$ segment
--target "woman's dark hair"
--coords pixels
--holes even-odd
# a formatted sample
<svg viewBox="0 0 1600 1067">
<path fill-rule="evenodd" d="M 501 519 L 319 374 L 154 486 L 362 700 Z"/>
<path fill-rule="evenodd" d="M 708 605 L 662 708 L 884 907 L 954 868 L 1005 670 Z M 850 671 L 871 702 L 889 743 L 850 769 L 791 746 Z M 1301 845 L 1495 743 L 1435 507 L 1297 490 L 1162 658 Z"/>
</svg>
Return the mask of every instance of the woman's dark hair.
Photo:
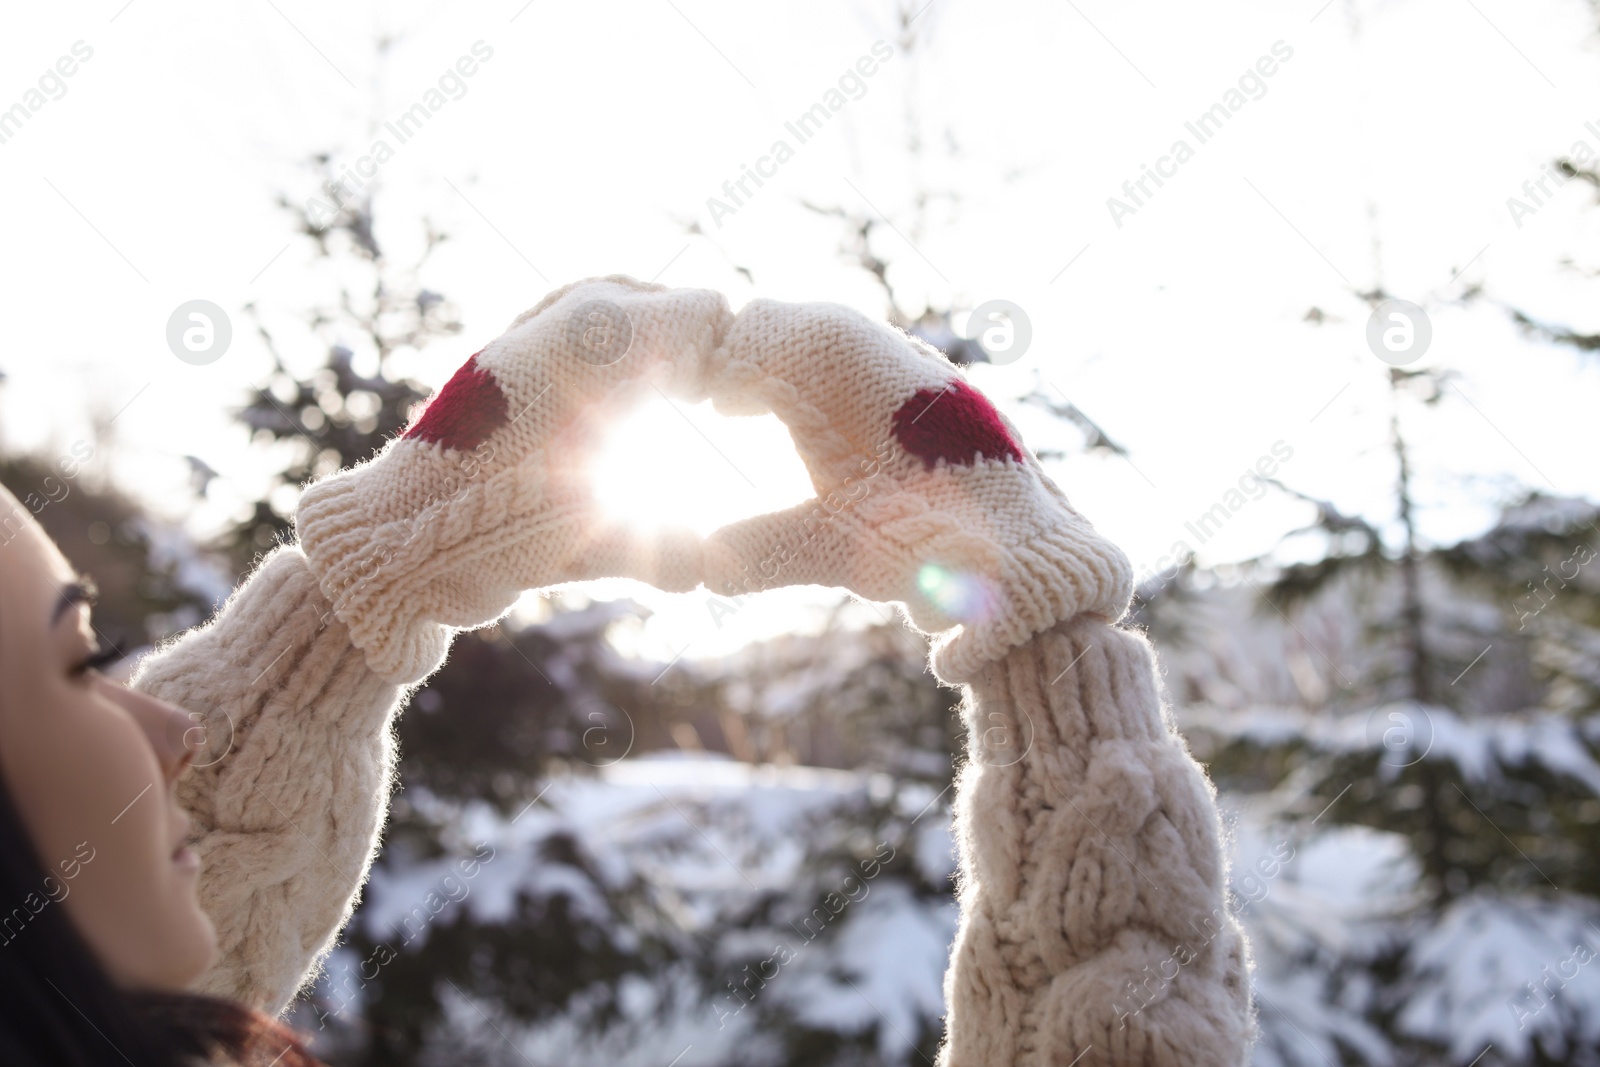
<svg viewBox="0 0 1600 1067">
<path fill-rule="evenodd" d="M 227 1000 L 192 994 L 127 993 L 115 986 L 48 888 L 62 881 L 49 875 L 23 825 L 4 780 L 0 775 L 0 1063 L 10 1067 L 94 1067 L 125 1064 L 135 1067 L 187 1067 L 195 1063 L 287 1067 L 318 1067 L 318 1061 L 308 1053 L 290 1029 L 263 1014 Z"/>
</svg>

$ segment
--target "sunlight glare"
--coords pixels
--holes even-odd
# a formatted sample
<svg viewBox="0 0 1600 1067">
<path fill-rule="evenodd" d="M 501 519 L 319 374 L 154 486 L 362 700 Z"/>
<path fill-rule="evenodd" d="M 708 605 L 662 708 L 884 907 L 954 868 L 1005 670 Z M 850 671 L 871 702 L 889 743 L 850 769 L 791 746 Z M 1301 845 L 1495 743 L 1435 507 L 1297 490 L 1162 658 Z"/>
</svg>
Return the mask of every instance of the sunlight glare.
<svg viewBox="0 0 1600 1067">
<path fill-rule="evenodd" d="M 801 503 L 813 495 L 807 474 L 782 423 L 774 416 L 726 418 L 715 413 L 709 401 L 694 406 L 670 401 L 649 393 L 604 439 L 590 466 L 595 495 L 605 515 L 645 530 L 684 526 L 706 535 L 729 522 Z"/>
</svg>

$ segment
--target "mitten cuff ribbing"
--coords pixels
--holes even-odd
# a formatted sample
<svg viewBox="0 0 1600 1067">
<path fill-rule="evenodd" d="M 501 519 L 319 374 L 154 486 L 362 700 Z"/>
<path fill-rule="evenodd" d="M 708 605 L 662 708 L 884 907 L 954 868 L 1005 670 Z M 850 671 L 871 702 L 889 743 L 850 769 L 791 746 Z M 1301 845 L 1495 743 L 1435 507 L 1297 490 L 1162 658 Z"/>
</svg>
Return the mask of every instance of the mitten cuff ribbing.
<svg viewBox="0 0 1600 1067">
<path fill-rule="evenodd" d="M 1062 501 L 1043 510 L 1041 524 L 1030 533 L 1009 543 L 989 543 L 982 573 L 993 601 L 985 606 L 982 618 L 935 636 L 931 658 L 935 674 L 950 685 L 969 681 L 988 665 L 1053 626 L 1081 615 L 1109 623 L 1122 617 L 1132 596 L 1132 568 L 1125 554 Z"/>
<path fill-rule="evenodd" d="M 543 456 L 532 456 L 473 482 L 436 477 L 418 469 L 440 460 L 437 448 L 398 438 L 370 461 L 318 481 L 304 490 L 295 517 L 300 543 L 324 593 L 377 674 L 400 685 L 417 682 L 434 672 L 444 661 L 455 630 L 485 625 L 509 610 L 522 590 L 515 577 L 500 568 L 471 568 L 469 563 L 537 535 L 531 517 L 544 501 Z M 420 490 L 427 485 L 439 486 L 429 495 Z M 383 521 L 385 513 L 402 517 Z"/>
</svg>

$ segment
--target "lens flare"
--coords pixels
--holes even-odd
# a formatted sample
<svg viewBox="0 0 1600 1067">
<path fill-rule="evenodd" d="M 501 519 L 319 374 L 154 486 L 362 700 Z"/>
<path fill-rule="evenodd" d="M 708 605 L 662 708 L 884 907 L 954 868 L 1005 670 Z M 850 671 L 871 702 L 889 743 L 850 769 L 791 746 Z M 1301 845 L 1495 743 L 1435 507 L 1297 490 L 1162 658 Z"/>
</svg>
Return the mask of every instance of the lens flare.
<svg viewBox="0 0 1600 1067">
<path fill-rule="evenodd" d="M 992 586 L 983 576 L 969 572 L 954 570 L 930 562 L 919 569 L 917 577 L 918 588 L 941 612 L 965 625 L 987 620 L 992 616 L 996 600 Z"/>
</svg>

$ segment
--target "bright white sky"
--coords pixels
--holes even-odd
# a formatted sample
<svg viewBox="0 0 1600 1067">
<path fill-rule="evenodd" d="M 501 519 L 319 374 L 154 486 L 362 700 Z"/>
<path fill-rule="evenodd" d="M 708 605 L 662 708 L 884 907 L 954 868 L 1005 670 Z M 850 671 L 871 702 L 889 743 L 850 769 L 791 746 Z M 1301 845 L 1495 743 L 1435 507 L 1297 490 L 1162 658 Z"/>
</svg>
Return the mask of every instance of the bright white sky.
<svg viewBox="0 0 1600 1067">
<path fill-rule="evenodd" d="M 877 0 L 744 5 L 723 0 L 347 5 L 278 0 L 226 5 L 104 0 L 92 4 L 17 8 L 0 40 L 0 108 L 9 106 L 80 39 L 94 54 L 0 152 L 7 248 L 0 270 L 11 337 L 0 404 L 6 446 L 60 449 L 136 397 L 100 447 L 100 471 L 203 534 L 259 489 L 264 465 L 226 414 L 268 365 L 239 309 L 254 300 L 304 366 L 322 355 L 294 319 L 329 283 L 273 201 L 314 192 L 302 161 L 316 150 L 355 160 L 372 142 L 372 120 L 397 117 L 480 39 L 494 55 L 379 174 L 382 239 L 404 263 L 426 213 L 453 236 L 423 280 L 461 305 L 468 332 L 417 357 L 414 373 L 434 384 L 554 285 L 609 271 L 724 290 L 736 307 L 755 295 L 842 301 L 882 313 L 871 281 L 837 256 L 838 229 L 801 208 L 800 199 L 883 212 L 912 243 L 888 234 L 881 246 L 903 291 L 968 308 L 997 296 L 1020 304 L 1033 320 L 1034 345 L 1016 364 L 972 372 L 1041 449 L 1074 442 L 1071 430 L 1009 402 L 1041 375 L 1131 449 L 1132 461 L 1075 457 L 1053 470 L 1079 507 L 1148 568 L 1279 439 L 1293 449 L 1284 480 L 1377 520 L 1392 518 L 1385 368 L 1364 346 L 1365 307 L 1351 292 L 1378 284 L 1432 312 L 1435 340 L 1423 363 L 1459 371 L 1459 388 L 1436 410 L 1408 409 L 1428 536 L 1441 541 L 1478 530 L 1514 485 L 1600 496 L 1594 429 L 1600 365 L 1520 338 L 1502 309 L 1511 306 L 1593 332 L 1600 329 L 1600 300 L 1562 260 L 1596 267 L 1593 190 L 1573 181 L 1517 228 L 1505 202 L 1578 140 L 1600 150 L 1600 74 L 1592 9 L 1580 0 L 1390 0 L 1384 3 L 933 2 L 919 18 L 917 54 L 900 53 L 746 205 L 716 228 L 705 206 L 878 40 L 896 44 L 890 8 Z M 618 432 L 653 442 L 605 474 L 612 495 L 704 529 L 810 495 L 780 425 L 686 411 L 715 447 L 661 403 Z M 659 612 L 637 637 L 641 652 L 701 656 L 803 624 L 823 594 L 773 595 L 714 627 L 703 594 L 671 597 L 627 586 Z M 1105 201 L 1160 156 L 1278 40 L 1294 51 L 1252 100 L 1119 229 Z M 235 346 L 217 364 L 190 367 L 166 349 L 165 322 L 176 305 L 202 297 L 234 314 Z M 1306 506 L 1273 496 L 1248 505 L 1200 553 L 1211 564 L 1256 554 L 1307 517 Z M 228 478 L 200 505 L 187 492 L 186 453 L 199 455 Z M 904 149 L 908 106 L 919 118 L 929 151 L 914 162 Z M 936 203 L 917 227 L 917 190 L 959 190 L 960 204 Z M 1491 299 L 1465 309 L 1451 303 L 1467 283 L 1483 283 Z M 383 32 L 399 38 L 380 63 L 373 42 Z M 1313 304 L 1331 316 L 1319 329 L 1301 321 Z M 684 235 L 693 216 L 717 243 Z"/>
</svg>

